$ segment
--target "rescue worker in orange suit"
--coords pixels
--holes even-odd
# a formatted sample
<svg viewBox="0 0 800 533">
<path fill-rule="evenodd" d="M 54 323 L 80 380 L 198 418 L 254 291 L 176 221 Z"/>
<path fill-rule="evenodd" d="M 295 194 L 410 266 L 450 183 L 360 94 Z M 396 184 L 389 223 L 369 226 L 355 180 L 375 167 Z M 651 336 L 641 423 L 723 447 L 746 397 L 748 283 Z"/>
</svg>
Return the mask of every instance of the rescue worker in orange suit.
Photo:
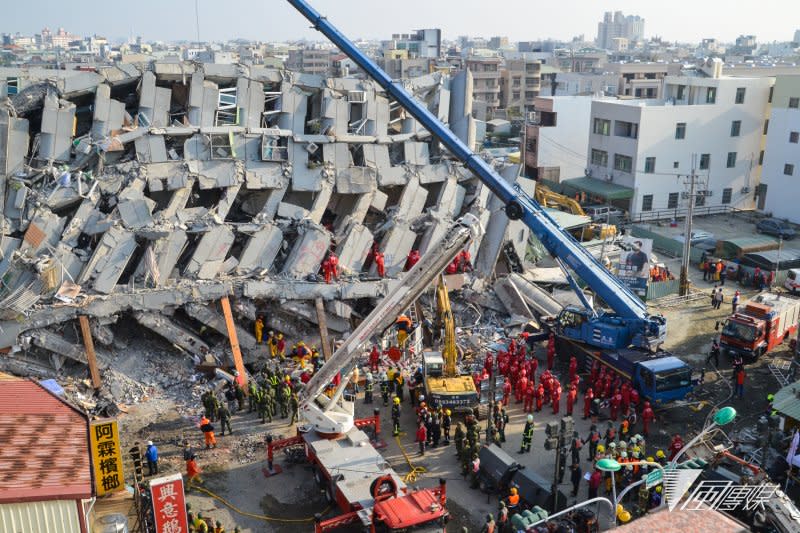
<svg viewBox="0 0 800 533">
<path fill-rule="evenodd" d="M 566 414 L 571 417 L 573 413 L 573 408 L 575 403 L 577 399 L 577 390 L 573 385 L 569 385 L 567 397 L 566 402 Z"/>
<path fill-rule="evenodd" d="M 536 394 L 536 412 L 541 412 L 544 401 L 545 395 L 545 390 L 544 385 L 540 383 L 537 389 Z"/>
<path fill-rule="evenodd" d="M 646 437 L 649 436 L 649 424 L 655 420 L 655 415 L 649 401 L 644 401 L 644 407 L 642 412 L 643 432 Z"/>
<path fill-rule="evenodd" d="M 556 354 L 555 345 L 555 337 L 553 333 L 550 333 L 548 340 L 547 351 L 547 370 L 552 370 L 554 364 L 555 352 Z"/>
<path fill-rule="evenodd" d="M 515 487 L 511 487 L 509 491 L 509 495 L 506 500 L 507 502 L 507 507 L 509 511 L 513 513 L 517 510 L 520 501 L 520 497 L 518 493 L 518 489 Z"/>
<path fill-rule="evenodd" d="M 262 344 L 263 338 L 264 325 L 264 321 L 262 316 L 258 316 L 255 322 L 254 329 L 255 336 L 256 338 L 257 344 Z"/>
<path fill-rule="evenodd" d="M 421 258 L 420 250 L 414 249 L 408 254 L 406 263 L 404 269 L 406 271 L 410 270 Z"/>
<path fill-rule="evenodd" d="M 410 318 L 404 314 L 398 317 L 396 321 L 395 326 L 397 330 L 397 337 L 398 345 L 402 347 L 405 343 L 407 339 L 413 328 L 412 322 Z"/>
<path fill-rule="evenodd" d="M 584 420 L 590 417 L 591 411 L 591 404 L 594 399 L 594 395 L 593 390 L 590 386 L 586 391 L 584 398 L 584 402 L 583 417 Z"/>
<path fill-rule="evenodd" d="M 569 368 L 569 381 L 572 382 L 575 380 L 577 372 L 577 360 L 574 355 L 570 357 Z"/>
<path fill-rule="evenodd" d="M 199 426 L 204 435 L 204 439 L 206 448 L 216 448 L 216 442 L 214 433 L 214 429 L 209 420 L 204 414 L 200 421 Z"/>
<path fill-rule="evenodd" d="M 379 251 L 376 251 L 375 256 L 375 260 L 377 275 L 381 278 L 385 277 L 385 258 L 383 252 Z"/>
<path fill-rule="evenodd" d="M 197 464 L 196 460 L 197 458 L 196 454 L 192 453 L 189 458 L 186 462 L 187 474 L 187 488 L 191 487 L 195 482 L 202 484 L 204 482 L 200 476 L 202 471 Z"/>
</svg>

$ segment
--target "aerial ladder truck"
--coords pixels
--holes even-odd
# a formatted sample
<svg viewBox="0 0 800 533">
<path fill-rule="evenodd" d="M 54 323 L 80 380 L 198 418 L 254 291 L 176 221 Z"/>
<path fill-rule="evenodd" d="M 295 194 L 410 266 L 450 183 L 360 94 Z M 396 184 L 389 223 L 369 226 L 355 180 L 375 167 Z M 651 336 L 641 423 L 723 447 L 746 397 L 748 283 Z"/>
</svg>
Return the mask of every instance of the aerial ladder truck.
<svg viewBox="0 0 800 533">
<path fill-rule="evenodd" d="M 666 319 L 662 316 L 649 314 L 645 304 L 622 282 L 602 265 L 547 213 L 540 205 L 517 186 L 509 184 L 485 161 L 468 147 L 405 89 L 402 82 L 394 81 L 332 24 L 305 0 L 287 0 L 314 26 L 375 81 L 503 202 L 506 215 L 512 220 L 522 220 L 563 269 L 582 306 L 567 306 L 553 324 L 554 330 L 570 349 L 578 350 L 585 362 L 596 361 L 640 384 L 649 384 L 641 393 L 646 397 L 659 401 L 655 394 L 669 392 L 662 397 L 666 400 L 682 398 L 691 390 L 691 381 L 683 378 L 692 371 L 680 359 L 653 354 L 666 340 Z M 587 284 L 609 307 L 610 311 L 593 307 L 569 270 Z M 631 347 L 646 353 L 626 358 L 626 366 L 615 366 L 615 350 L 629 351 Z M 660 380 L 658 375 L 663 373 L 666 379 Z M 660 383 L 666 388 L 659 392 Z"/>
</svg>

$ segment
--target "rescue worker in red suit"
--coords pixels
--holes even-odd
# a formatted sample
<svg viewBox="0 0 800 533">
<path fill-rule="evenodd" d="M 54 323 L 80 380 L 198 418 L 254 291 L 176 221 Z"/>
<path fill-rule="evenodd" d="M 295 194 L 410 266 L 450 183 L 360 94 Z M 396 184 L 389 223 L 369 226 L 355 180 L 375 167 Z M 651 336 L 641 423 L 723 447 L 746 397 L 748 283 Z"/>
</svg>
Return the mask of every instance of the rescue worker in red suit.
<svg viewBox="0 0 800 533">
<path fill-rule="evenodd" d="M 602 397 L 605 399 L 611 398 L 612 384 L 612 379 L 610 374 L 606 374 L 604 381 L 603 388 L 603 393 Z"/>
<path fill-rule="evenodd" d="M 590 417 L 591 411 L 591 406 L 594 396 L 593 390 L 590 386 L 586 391 L 584 398 L 584 402 L 583 417 L 584 420 Z"/>
<path fill-rule="evenodd" d="M 632 386 L 630 393 L 630 402 L 633 409 L 636 410 L 640 400 L 640 397 L 638 391 L 634 388 Z"/>
<path fill-rule="evenodd" d="M 569 378 L 570 384 L 574 379 L 577 373 L 577 359 L 573 356 L 570 357 L 569 368 Z"/>
<path fill-rule="evenodd" d="M 409 252 L 405 266 L 404 270 L 407 271 L 409 270 L 418 262 L 421 257 L 419 250 L 415 249 Z"/>
<path fill-rule="evenodd" d="M 569 385 L 566 401 L 566 414 L 571 417 L 573 413 L 573 408 L 575 403 L 577 399 L 577 390 L 573 385 Z"/>
<path fill-rule="evenodd" d="M 487 372 L 491 373 L 493 369 L 494 363 L 494 359 L 491 353 L 488 353 L 485 359 L 484 368 Z"/>
<path fill-rule="evenodd" d="M 680 435 L 676 434 L 672 439 L 671 443 L 668 449 L 670 453 L 669 460 L 672 461 L 677 454 L 683 447 L 684 443 Z"/>
<path fill-rule="evenodd" d="M 458 256 L 450 263 L 449 263 L 445 270 L 445 273 L 449 275 L 456 274 L 458 271 Z"/>
<path fill-rule="evenodd" d="M 373 345 L 372 349 L 369 356 L 369 363 L 370 367 L 373 372 L 377 372 L 379 363 L 380 353 L 378 349 L 377 345 Z"/>
<path fill-rule="evenodd" d="M 554 384 L 552 394 L 553 414 L 558 414 L 560 405 L 560 399 L 562 391 L 560 383 L 556 380 L 554 380 Z"/>
<path fill-rule="evenodd" d="M 621 392 L 617 389 L 614 394 L 610 401 L 610 419 L 617 422 L 619 409 L 621 404 L 622 398 Z"/>
<path fill-rule="evenodd" d="M 538 361 L 535 357 L 529 361 L 530 365 L 530 368 L 529 377 L 531 381 L 535 380 L 537 371 L 538 371 Z"/>
<path fill-rule="evenodd" d="M 536 395 L 536 412 L 540 412 L 542 409 L 545 396 L 545 390 L 544 386 L 541 382 L 537 388 Z"/>
<path fill-rule="evenodd" d="M 650 405 L 650 401 L 645 401 L 644 408 L 642 412 L 643 432 L 646 437 L 649 436 L 649 424 L 655 420 L 655 415 L 653 410 Z"/>
<path fill-rule="evenodd" d="M 338 257 L 334 252 L 330 252 L 328 259 L 330 263 L 330 267 L 332 275 L 338 281 L 339 270 L 338 272 Z"/>
<path fill-rule="evenodd" d="M 597 360 L 593 360 L 589 381 L 593 383 L 596 381 L 600 371 L 600 364 Z"/>
<path fill-rule="evenodd" d="M 375 261 L 377 273 L 380 278 L 385 277 L 385 260 L 383 252 L 379 251 L 376 251 L 375 256 Z"/>
<path fill-rule="evenodd" d="M 503 386 L 503 405 L 507 406 L 509 402 L 509 399 L 512 389 L 511 383 L 508 377 L 506 377 Z"/>
<path fill-rule="evenodd" d="M 331 267 L 329 258 L 326 258 L 322 263 L 322 267 L 325 283 L 331 283 L 332 275 Z"/>
<path fill-rule="evenodd" d="M 520 373 L 520 377 L 517 383 L 515 390 L 515 399 L 517 404 L 522 403 L 524 392 L 526 390 L 528 383 L 528 379 L 526 375 L 526 371 L 523 369 Z"/>
<path fill-rule="evenodd" d="M 547 369 L 552 370 L 554 364 L 555 352 L 556 354 L 555 345 L 555 338 L 553 333 L 551 333 L 548 339 L 547 352 Z"/>
<path fill-rule="evenodd" d="M 630 413 L 630 394 L 631 388 L 629 383 L 625 382 L 622 386 L 621 392 L 622 396 L 621 406 L 623 415 L 626 419 Z"/>
<path fill-rule="evenodd" d="M 525 393 L 524 402 L 524 411 L 530 414 L 533 410 L 533 406 L 535 395 L 535 388 L 534 381 L 532 378 L 528 383 Z"/>
</svg>

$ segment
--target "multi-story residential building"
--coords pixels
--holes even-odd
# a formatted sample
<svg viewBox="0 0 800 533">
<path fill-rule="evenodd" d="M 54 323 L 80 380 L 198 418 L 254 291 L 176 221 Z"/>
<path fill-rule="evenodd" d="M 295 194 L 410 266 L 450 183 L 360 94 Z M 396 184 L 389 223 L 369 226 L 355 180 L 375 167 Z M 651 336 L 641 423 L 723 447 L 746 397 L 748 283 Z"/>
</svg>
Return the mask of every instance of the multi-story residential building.
<svg viewBox="0 0 800 533">
<path fill-rule="evenodd" d="M 618 77 L 616 90 L 615 94 L 619 96 L 628 96 L 636 98 L 662 98 L 663 79 L 668 75 L 680 75 L 680 64 L 673 64 L 648 62 L 646 63 L 607 63 L 603 70 Z"/>
<path fill-rule="evenodd" d="M 560 49 L 555 52 L 555 59 L 556 65 L 561 71 L 568 72 L 592 72 L 604 68 L 607 62 L 607 54 L 604 50 L 600 50 L 592 48 L 582 48 L 577 50 L 567 49 Z"/>
<path fill-rule="evenodd" d="M 609 73 L 600 74 L 586 73 L 558 72 L 542 66 L 542 87 L 540 94 L 544 95 L 565 96 L 600 94 L 607 95 L 616 95 L 618 86 L 618 75 Z"/>
<path fill-rule="evenodd" d="M 525 145 L 525 176 L 534 179 L 546 179 L 554 182 L 584 176 L 586 165 L 585 156 L 589 140 L 589 123 L 592 106 L 593 96 L 567 96 L 551 97 L 536 97 L 534 107 L 533 120 L 526 122 Z"/>
<path fill-rule="evenodd" d="M 489 113 L 500 107 L 500 77 L 501 79 L 500 67 L 502 60 L 498 57 L 489 57 L 474 56 L 467 58 L 465 63 L 466 69 L 472 73 L 473 81 L 473 96 L 475 100 L 484 102 Z"/>
<path fill-rule="evenodd" d="M 427 74 L 431 72 L 432 64 L 435 60 L 430 58 L 409 58 L 404 54 L 397 54 L 401 51 L 394 51 L 390 56 L 377 59 L 379 66 L 393 79 L 407 79 Z"/>
<path fill-rule="evenodd" d="M 789 220 L 795 223 L 800 223 L 800 209 L 798 209 L 798 198 L 800 198 L 800 75 L 777 77 L 771 99 L 771 108 L 758 205 L 759 208 L 776 217 Z"/>
<path fill-rule="evenodd" d="M 307 73 L 326 76 L 331 72 L 332 66 L 332 57 L 331 50 L 327 48 L 307 47 L 309 48 L 290 49 L 287 64 L 287 68 Z"/>
<path fill-rule="evenodd" d="M 624 16 L 621 11 L 617 11 L 612 14 L 612 12 L 605 12 L 603 21 L 598 23 L 598 33 L 596 41 L 597 46 L 612 51 L 615 38 L 624 38 L 633 41 L 643 40 L 644 36 L 644 19 L 638 16 Z"/>
<path fill-rule="evenodd" d="M 633 214 L 679 207 L 684 186 L 681 177 L 695 171 L 699 178 L 698 190 L 706 192 L 696 201 L 700 205 L 726 205 L 743 208 L 754 208 L 754 193 L 760 177 L 760 153 L 763 148 L 767 126 L 769 92 L 775 78 L 719 78 L 721 63 L 716 62 L 715 77 L 690 77 L 666 76 L 663 100 L 642 100 L 594 101 L 592 107 L 587 170 L 593 178 L 630 188 L 632 192 L 630 204 L 623 207 Z"/>
<path fill-rule="evenodd" d="M 425 58 L 438 59 L 442 54 L 442 42 L 440 29 L 421 29 L 409 34 L 393 34 L 391 39 L 382 43 L 383 52 L 385 57 L 390 52 L 394 50 L 407 50 L 409 58 Z"/>
<path fill-rule="evenodd" d="M 522 116 L 525 112 L 533 109 L 535 99 L 539 94 L 541 83 L 541 63 L 535 60 L 515 59 L 509 59 L 500 70 L 500 83 L 501 87 L 500 98 L 500 107 L 506 109 L 511 115 Z"/>
</svg>

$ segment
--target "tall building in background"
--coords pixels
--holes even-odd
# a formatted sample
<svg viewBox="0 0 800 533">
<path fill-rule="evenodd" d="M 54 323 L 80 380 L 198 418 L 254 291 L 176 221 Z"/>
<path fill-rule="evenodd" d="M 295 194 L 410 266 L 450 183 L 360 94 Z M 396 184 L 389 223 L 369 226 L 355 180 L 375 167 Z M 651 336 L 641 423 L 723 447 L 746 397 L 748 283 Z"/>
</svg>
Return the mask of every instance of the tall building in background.
<svg viewBox="0 0 800 533">
<path fill-rule="evenodd" d="M 626 39 L 630 42 L 639 41 L 644 39 L 644 26 L 645 20 L 638 16 L 630 15 L 626 17 L 620 10 L 615 12 L 606 12 L 604 15 L 604 20 L 598 24 L 598 33 L 596 42 L 599 47 L 608 50 L 612 50 L 615 44 L 614 39 L 622 38 Z"/>
<path fill-rule="evenodd" d="M 392 51 L 405 51 L 409 59 L 420 58 L 427 58 L 436 59 L 440 57 L 442 52 L 441 45 L 442 42 L 440 29 L 422 29 L 409 34 L 393 34 L 391 40 L 382 42 L 384 56 L 392 55 Z"/>
</svg>

